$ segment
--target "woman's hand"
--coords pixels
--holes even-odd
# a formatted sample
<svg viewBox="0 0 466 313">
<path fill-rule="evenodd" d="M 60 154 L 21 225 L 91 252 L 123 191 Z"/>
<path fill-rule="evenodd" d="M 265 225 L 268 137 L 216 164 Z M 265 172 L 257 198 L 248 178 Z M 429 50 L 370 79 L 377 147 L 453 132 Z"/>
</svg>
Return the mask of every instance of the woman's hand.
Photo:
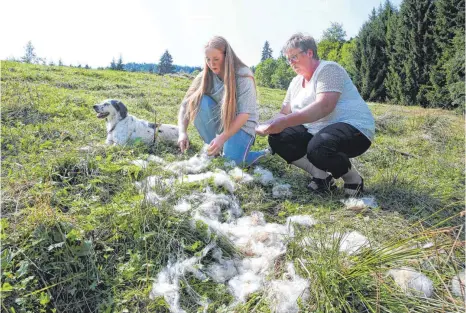
<svg viewBox="0 0 466 313">
<path fill-rule="evenodd" d="M 184 132 L 180 132 L 179 135 L 178 140 L 178 144 L 182 153 L 184 153 L 189 147 L 189 140 L 187 134 Z"/>
<path fill-rule="evenodd" d="M 214 138 L 209 145 L 207 149 L 207 152 L 209 156 L 214 156 L 220 153 L 223 146 L 226 140 L 226 138 L 224 134 L 222 133 Z"/>
<path fill-rule="evenodd" d="M 265 131 L 269 126 L 271 124 L 267 124 L 269 123 L 273 122 L 271 121 L 266 122 L 268 123 L 266 124 L 262 124 L 258 125 L 255 129 L 256 134 L 262 136 L 267 136 L 267 133 L 266 135 Z"/>
<path fill-rule="evenodd" d="M 261 125 L 256 128 L 256 133 L 262 136 L 264 136 L 272 134 L 277 134 L 281 132 L 287 127 L 286 124 L 286 117 L 278 117 L 272 121 L 267 125 Z"/>
</svg>

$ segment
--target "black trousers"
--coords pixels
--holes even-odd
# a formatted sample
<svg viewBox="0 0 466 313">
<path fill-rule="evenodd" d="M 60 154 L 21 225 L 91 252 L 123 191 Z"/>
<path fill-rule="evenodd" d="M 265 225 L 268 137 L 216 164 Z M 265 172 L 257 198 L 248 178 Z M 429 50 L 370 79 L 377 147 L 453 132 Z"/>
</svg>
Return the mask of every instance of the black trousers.
<svg viewBox="0 0 466 313">
<path fill-rule="evenodd" d="M 351 169 L 351 163 L 349 159 L 356 157 L 364 153 L 371 146 L 371 141 L 356 128 L 346 123 L 335 123 L 324 128 L 315 135 L 310 134 L 304 126 L 300 125 L 284 129 L 280 134 L 269 135 L 268 140 L 270 146 L 272 150 L 286 161 L 290 163 L 299 159 L 306 155 L 309 160 L 313 165 L 322 170 L 331 173 L 334 178 L 339 178 Z"/>
</svg>

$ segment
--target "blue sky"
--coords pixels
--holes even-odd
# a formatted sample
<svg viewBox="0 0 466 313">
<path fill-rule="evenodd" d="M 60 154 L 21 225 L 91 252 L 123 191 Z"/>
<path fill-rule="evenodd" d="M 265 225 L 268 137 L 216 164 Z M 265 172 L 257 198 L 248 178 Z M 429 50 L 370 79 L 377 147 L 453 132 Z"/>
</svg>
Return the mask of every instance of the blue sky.
<svg viewBox="0 0 466 313">
<path fill-rule="evenodd" d="M 107 66 L 114 56 L 116 60 L 121 53 L 124 62 L 136 62 L 157 63 L 166 48 L 171 53 L 175 64 L 197 66 L 203 64 L 203 46 L 214 35 L 224 36 L 230 43 L 237 54 L 248 66 L 255 65 L 260 61 L 262 47 L 265 41 L 269 41 L 275 57 L 279 55 L 279 51 L 287 39 L 294 33 L 299 31 L 312 35 L 318 40 L 324 31 L 333 22 L 342 23 L 348 38 L 356 36 L 363 23 L 367 21 L 372 8 L 378 7 L 384 0 L 255 0 L 237 0 L 233 1 L 213 0 L 173 0 L 157 1 L 141 0 L 125 1 L 89 0 L 69 1 L 47 0 L 7 0 L 2 2 L 0 59 L 4 60 L 10 57 L 19 57 L 23 54 L 26 43 L 31 40 L 39 57 L 44 57 L 57 63 L 60 58 L 67 65 L 87 64 L 92 67 Z M 393 0 L 393 4 L 398 7 L 402 0 Z"/>
</svg>

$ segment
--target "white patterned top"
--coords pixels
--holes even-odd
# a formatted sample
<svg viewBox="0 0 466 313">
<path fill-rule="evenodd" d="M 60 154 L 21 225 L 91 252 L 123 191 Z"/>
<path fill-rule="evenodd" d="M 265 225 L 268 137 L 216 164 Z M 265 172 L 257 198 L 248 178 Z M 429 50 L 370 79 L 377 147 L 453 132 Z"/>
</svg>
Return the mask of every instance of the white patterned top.
<svg viewBox="0 0 466 313">
<path fill-rule="evenodd" d="M 345 69 L 335 62 L 329 61 L 320 61 L 320 63 L 310 80 L 305 82 L 305 87 L 302 88 L 304 77 L 299 75 L 294 78 L 290 84 L 284 101 L 284 105 L 290 104 L 292 112 L 299 110 L 314 102 L 317 94 L 327 92 L 337 92 L 341 94 L 339 99 L 335 108 L 331 113 L 317 121 L 311 123 L 303 124 L 307 129 L 309 133 L 314 134 L 329 125 L 340 122 L 346 123 L 351 125 L 360 131 L 371 141 L 374 139 L 375 129 L 375 123 L 374 118 L 366 103 L 362 98 Z"/>
</svg>

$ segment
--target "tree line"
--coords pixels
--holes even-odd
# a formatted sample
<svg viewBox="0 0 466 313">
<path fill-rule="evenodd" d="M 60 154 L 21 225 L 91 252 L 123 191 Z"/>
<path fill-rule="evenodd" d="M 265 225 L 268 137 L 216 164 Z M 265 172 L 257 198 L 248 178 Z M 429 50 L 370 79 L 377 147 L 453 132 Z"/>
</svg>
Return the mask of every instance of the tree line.
<svg viewBox="0 0 466 313">
<path fill-rule="evenodd" d="M 384 4 L 373 10 L 356 37 L 345 41 L 346 33 L 341 24 L 333 23 L 324 33 L 317 45 L 320 59 L 336 61 L 346 69 L 365 101 L 387 102 L 397 104 L 447 108 L 464 107 L 465 95 L 465 0 L 404 0 L 398 10 L 387 0 Z M 270 46 L 267 41 L 263 48 L 261 62 L 254 67 L 256 80 L 260 86 L 286 89 L 294 75 L 283 56 L 273 59 Z"/>
<path fill-rule="evenodd" d="M 108 67 L 99 67 L 96 69 L 107 69 L 119 71 L 142 72 L 156 73 L 160 74 L 181 73 L 186 73 L 195 74 L 201 70 L 201 67 L 197 66 L 182 66 L 173 64 L 173 59 L 170 53 L 166 50 L 160 59 L 159 64 L 149 63 L 138 63 L 132 62 L 124 64 L 122 56 L 121 54 L 116 61 L 114 57 Z M 47 65 L 52 66 L 56 65 L 60 66 L 65 66 L 61 59 L 55 64 L 52 60 L 47 64 L 46 58 L 38 57 L 34 47 L 31 41 L 29 41 L 24 48 L 24 55 L 18 59 L 13 58 L 9 58 L 10 61 L 17 61 L 27 63 Z M 74 67 L 88 69 L 92 68 L 88 65 L 83 66 L 80 64 L 74 66 L 70 64 L 70 67 Z"/>
</svg>

